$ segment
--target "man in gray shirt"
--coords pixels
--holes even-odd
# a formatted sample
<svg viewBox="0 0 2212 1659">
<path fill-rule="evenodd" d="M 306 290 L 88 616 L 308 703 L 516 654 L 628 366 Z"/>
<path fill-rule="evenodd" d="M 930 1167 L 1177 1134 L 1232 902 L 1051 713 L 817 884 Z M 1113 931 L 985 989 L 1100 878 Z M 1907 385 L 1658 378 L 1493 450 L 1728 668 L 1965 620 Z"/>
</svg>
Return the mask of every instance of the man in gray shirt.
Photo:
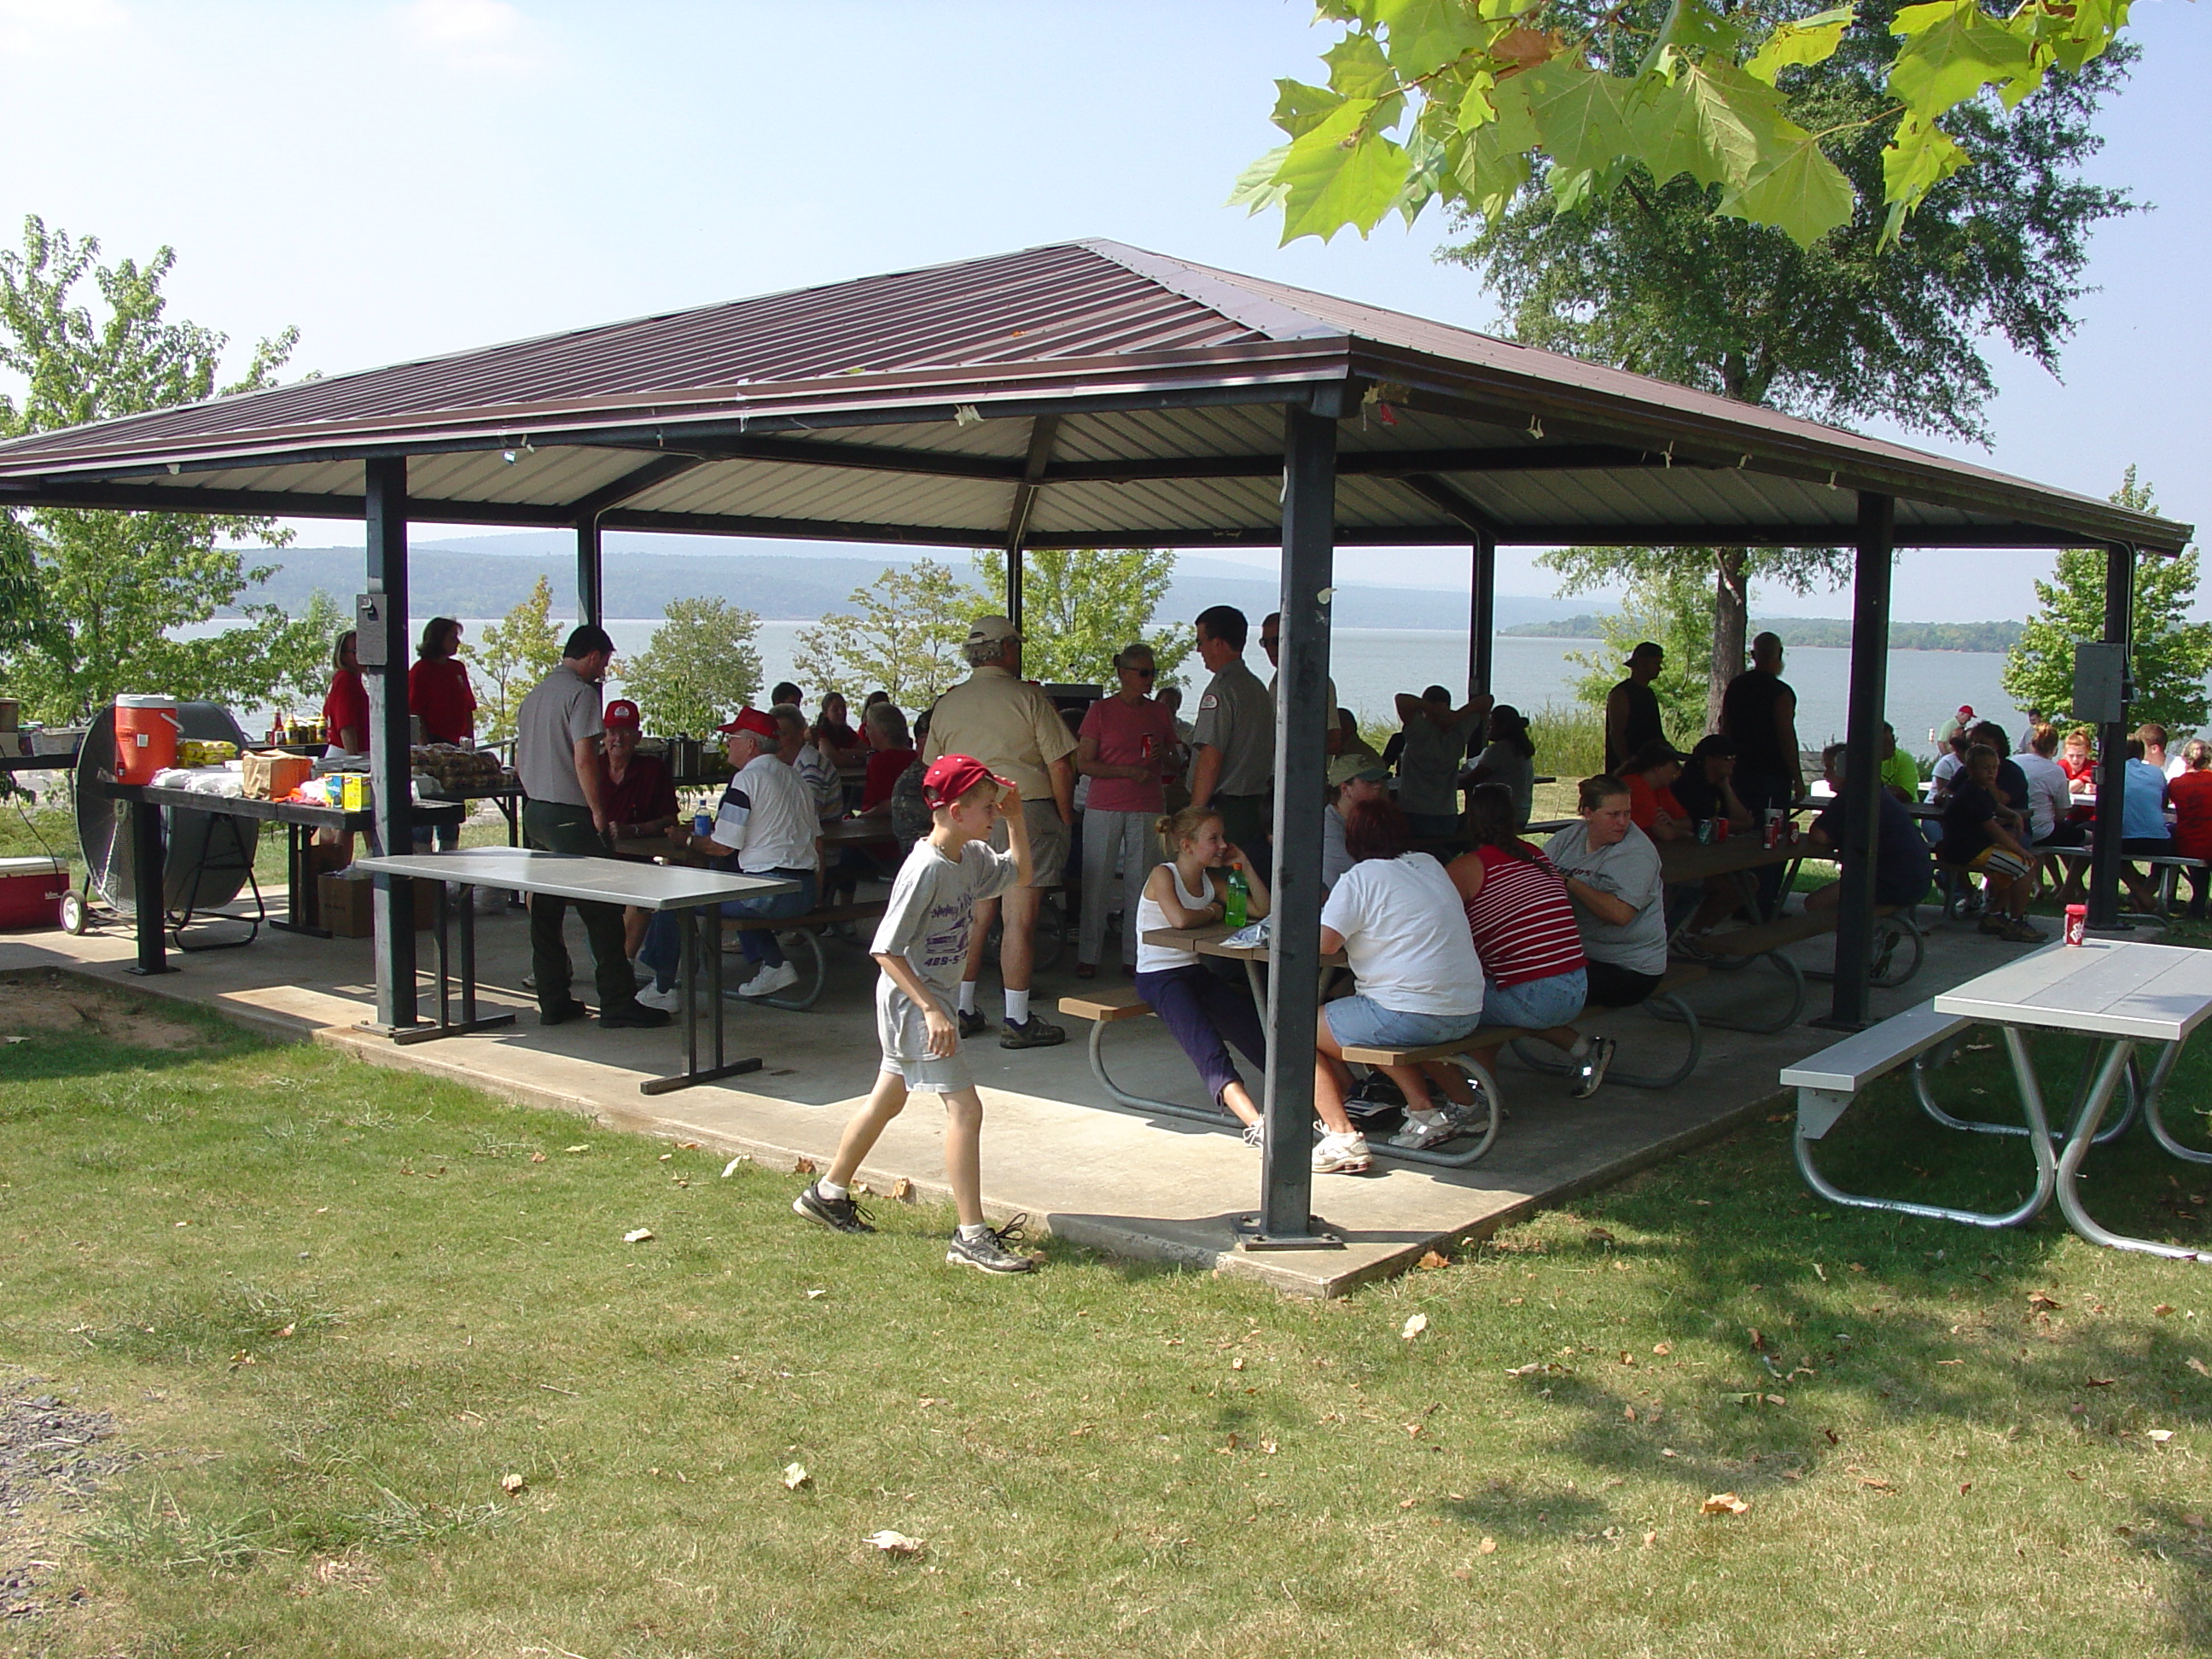
<svg viewBox="0 0 2212 1659">
<path fill-rule="evenodd" d="M 602 732 L 600 686 L 614 647 L 605 630 L 589 624 L 574 629 L 563 647 L 562 662 L 524 698 L 517 714 L 516 769 L 526 799 L 522 820 L 525 844 L 534 850 L 607 857 L 609 793 L 598 747 Z M 615 905 L 577 901 L 575 908 L 592 945 L 603 1026 L 651 1028 L 668 1024 L 668 1013 L 639 1005 L 634 973 L 626 951 L 622 908 Z M 568 901 L 540 893 L 531 902 L 532 957 L 542 1025 L 556 1025 L 585 1014 L 585 1006 L 569 994 L 573 965 L 562 936 Z"/>
<path fill-rule="evenodd" d="M 1243 661 L 1249 627 L 1244 615 L 1234 607 L 1217 605 L 1195 618 L 1198 652 L 1212 677 L 1200 698 L 1194 726 L 1190 793 L 1194 807 L 1209 807 L 1220 815 L 1226 838 L 1250 855 L 1265 875 L 1273 867 L 1269 843 L 1274 738 L 1274 702 L 1267 688 Z"/>
</svg>

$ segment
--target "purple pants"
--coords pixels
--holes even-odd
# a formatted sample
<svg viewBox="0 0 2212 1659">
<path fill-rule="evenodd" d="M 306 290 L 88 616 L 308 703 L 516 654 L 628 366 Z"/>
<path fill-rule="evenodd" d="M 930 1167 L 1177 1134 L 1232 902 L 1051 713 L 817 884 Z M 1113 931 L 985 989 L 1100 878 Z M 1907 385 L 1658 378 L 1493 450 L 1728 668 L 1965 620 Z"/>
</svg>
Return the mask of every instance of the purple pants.
<svg viewBox="0 0 2212 1659">
<path fill-rule="evenodd" d="M 1198 965 L 1157 972 L 1139 972 L 1133 976 L 1136 988 L 1163 1020 L 1197 1069 L 1213 1103 L 1219 1104 L 1228 1085 L 1240 1080 L 1227 1045 L 1231 1042 L 1259 1068 L 1266 1066 L 1266 1039 L 1261 1019 L 1246 985 L 1220 978 Z"/>
</svg>

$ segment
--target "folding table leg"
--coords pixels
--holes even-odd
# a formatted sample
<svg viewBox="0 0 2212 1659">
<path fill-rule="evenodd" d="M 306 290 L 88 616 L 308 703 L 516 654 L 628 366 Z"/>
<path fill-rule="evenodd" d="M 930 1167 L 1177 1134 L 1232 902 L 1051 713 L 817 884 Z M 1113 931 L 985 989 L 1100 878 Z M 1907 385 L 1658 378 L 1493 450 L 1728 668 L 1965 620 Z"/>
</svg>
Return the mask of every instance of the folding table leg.
<svg viewBox="0 0 2212 1659">
<path fill-rule="evenodd" d="M 726 1004 L 722 994 L 719 905 L 688 907 L 682 919 L 684 1005 L 682 1016 L 685 1030 L 685 1071 L 676 1075 L 647 1079 L 640 1085 L 641 1093 L 653 1097 L 696 1085 L 756 1071 L 764 1063 L 757 1056 L 732 1060 L 726 1060 L 724 1018 Z M 702 956 L 708 961 L 714 1064 L 703 1069 L 699 1066 L 696 1018 L 697 982 Z"/>
<path fill-rule="evenodd" d="M 2099 1125 L 2124 1078 L 2135 1044 L 2130 1038 L 2109 1039 L 2096 1078 L 2057 1164 L 2057 1194 L 2062 1212 L 2077 1234 L 2092 1243 L 2175 1260 L 2212 1263 L 2212 1252 L 2117 1234 L 2087 1215 L 2076 1185 L 2081 1167 L 2095 1137 Z"/>
<path fill-rule="evenodd" d="M 455 1021 L 451 1016 L 453 989 L 450 932 L 454 923 L 454 907 L 447 883 L 436 882 L 435 921 L 438 998 L 437 1023 L 403 1028 L 390 1033 L 395 1046 L 408 1046 L 446 1037 L 513 1025 L 518 1017 L 511 1012 L 481 1016 L 477 1013 L 473 921 L 473 887 L 461 884 L 458 920 L 459 969 L 458 993 L 461 1018 Z"/>
</svg>

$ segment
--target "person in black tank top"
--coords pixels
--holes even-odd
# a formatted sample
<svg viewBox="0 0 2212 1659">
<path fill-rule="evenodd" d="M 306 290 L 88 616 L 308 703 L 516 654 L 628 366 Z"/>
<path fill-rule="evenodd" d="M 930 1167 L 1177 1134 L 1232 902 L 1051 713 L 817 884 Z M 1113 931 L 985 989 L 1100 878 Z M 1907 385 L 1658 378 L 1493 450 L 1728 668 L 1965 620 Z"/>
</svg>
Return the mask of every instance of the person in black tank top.
<svg viewBox="0 0 2212 1659">
<path fill-rule="evenodd" d="M 1638 643 L 1626 662 L 1630 675 L 1612 687 L 1607 698 L 1605 715 L 1607 772 L 1617 775 L 1629 757 L 1650 742 L 1664 737 L 1659 704 L 1651 685 L 1664 667 L 1664 651 L 1659 644 L 1649 641 Z"/>
<path fill-rule="evenodd" d="M 1793 689 L 1780 678 L 1784 658 L 1783 643 L 1776 634 L 1762 631 L 1752 642 L 1753 668 L 1734 678 L 1724 692 L 1720 717 L 1720 731 L 1735 744 L 1737 757 L 1735 781 L 1738 797 L 1752 812 L 1755 828 L 1762 824 L 1768 808 L 1779 807 L 1786 812 L 1804 789 L 1795 720 L 1796 701 Z M 1782 870 L 1779 865 L 1760 868 L 1758 881 L 1761 914 L 1771 917 L 1779 894 Z"/>
</svg>

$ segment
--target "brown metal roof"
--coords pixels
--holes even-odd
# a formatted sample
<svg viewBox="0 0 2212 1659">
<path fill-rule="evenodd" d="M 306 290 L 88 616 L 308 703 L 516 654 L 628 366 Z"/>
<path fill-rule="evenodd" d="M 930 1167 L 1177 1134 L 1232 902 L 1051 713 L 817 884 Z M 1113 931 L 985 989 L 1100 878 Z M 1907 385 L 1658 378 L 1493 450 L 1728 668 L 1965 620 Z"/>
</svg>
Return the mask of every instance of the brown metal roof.
<svg viewBox="0 0 2212 1659">
<path fill-rule="evenodd" d="M 1465 544 L 1475 523 L 1514 543 L 1849 540 L 1859 489 L 1896 495 L 1900 543 L 1978 547 L 2121 540 L 2160 551 L 2185 545 L 2190 528 L 1911 449 L 1431 321 L 1103 242 L 1088 240 L 667 313 L 49 433 L 0 445 L 0 501 L 334 516 L 360 512 L 365 458 L 406 454 L 415 513 L 434 521 L 566 525 L 596 512 L 605 526 L 972 545 L 1002 542 L 1018 521 L 1030 545 L 1262 544 L 1278 539 L 1281 405 L 1350 384 L 1370 399 L 1341 424 L 1339 538 L 1350 544 Z"/>
</svg>

